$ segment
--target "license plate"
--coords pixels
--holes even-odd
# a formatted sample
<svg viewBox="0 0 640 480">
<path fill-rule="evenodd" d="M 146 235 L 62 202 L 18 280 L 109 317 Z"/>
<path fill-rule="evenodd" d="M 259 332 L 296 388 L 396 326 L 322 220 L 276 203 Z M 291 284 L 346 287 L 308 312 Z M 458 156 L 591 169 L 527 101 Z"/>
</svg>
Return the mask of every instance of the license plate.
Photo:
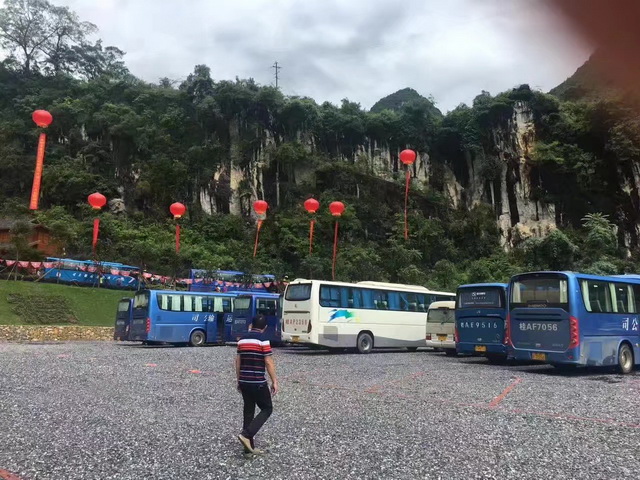
<svg viewBox="0 0 640 480">
<path fill-rule="evenodd" d="M 291 341 L 295 343 L 299 342 L 300 338 L 299 336 L 292 336 Z"/>
<path fill-rule="evenodd" d="M 487 351 L 487 347 L 485 346 L 484 346 L 479 345 L 475 346 L 475 351 L 478 352 L 485 352 Z"/>
<path fill-rule="evenodd" d="M 531 356 L 532 360 L 545 361 L 546 361 L 546 354 L 544 353 L 532 353 Z"/>
<path fill-rule="evenodd" d="M 438 335 L 438 340 L 441 341 L 446 341 L 447 339 L 447 335 Z"/>
</svg>

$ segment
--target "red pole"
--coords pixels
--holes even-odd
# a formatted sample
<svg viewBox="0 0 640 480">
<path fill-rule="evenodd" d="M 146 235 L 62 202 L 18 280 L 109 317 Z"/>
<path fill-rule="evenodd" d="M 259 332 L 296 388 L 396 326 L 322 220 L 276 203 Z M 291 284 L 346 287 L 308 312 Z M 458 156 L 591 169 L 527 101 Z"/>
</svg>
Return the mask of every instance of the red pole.
<svg viewBox="0 0 640 480">
<path fill-rule="evenodd" d="M 98 217 L 94 219 L 93 228 L 93 236 L 92 247 L 94 259 L 96 258 L 96 252 L 98 240 L 99 230 L 100 221 Z"/>
<path fill-rule="evenodd" d="M 309 252 L 310 256 L 312 253 L 313 243 L 314 227 L 315 221 L 313 218 L 310 223 L 310 227 L 309 244 Z"/>
<path fill-rule="evenodd" d="M 256 257 L 258 248 L 259 236 L 262 224 L 262 220 L 258 220 L 256 233 L 255 240 L 253 257 Z"/>
<path fill-rule="evenodd" d="M 335 222 L 334 241 L 333 251 L 332 270 L 332 280 L 334 280 L 335 282 L 336 266 L 337 253 L 338 237 L 338 222 L 337 218 Z"/>
<path fill-rule="evenodd" d="M 41 133 L 39 137 L 36 162 L 30 204 L 30 210 L 38 210 L 41 182 L 45 152 L 46 138 L 46 133 Z"/>
<path fill-rule="evenodd" d="M 404 212 L 404 237 L 406 241 L 408 238 L 408 198 L 410 182 L 410 173 L 409 166 L 407 166 L 406 173 L 405 197 Z"/>
<path fill-rule="evenodd" d="M 175 242 L 176 254 L 179 254 L 180 250 L 180 226 L 177 222 L 176 224 L 176 235 Z"/>
</svg>

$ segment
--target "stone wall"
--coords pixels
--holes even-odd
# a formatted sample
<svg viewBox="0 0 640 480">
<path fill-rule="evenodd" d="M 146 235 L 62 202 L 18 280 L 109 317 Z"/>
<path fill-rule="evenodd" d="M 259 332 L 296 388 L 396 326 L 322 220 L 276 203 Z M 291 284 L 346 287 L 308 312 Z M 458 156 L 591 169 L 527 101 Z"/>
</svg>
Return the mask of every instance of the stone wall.
<svg viewBox="0 0 640 480">
<path fill-rule="evenodd" d="M 12 341 L 23 342 L 34 341 L 38 342 L 47 341 L 96 341 L 113 340 L 114 328 L 112 327 L 61 326 L 34 326 L 12 325 L 0 325 L 0 341 Z"/>
</svg>

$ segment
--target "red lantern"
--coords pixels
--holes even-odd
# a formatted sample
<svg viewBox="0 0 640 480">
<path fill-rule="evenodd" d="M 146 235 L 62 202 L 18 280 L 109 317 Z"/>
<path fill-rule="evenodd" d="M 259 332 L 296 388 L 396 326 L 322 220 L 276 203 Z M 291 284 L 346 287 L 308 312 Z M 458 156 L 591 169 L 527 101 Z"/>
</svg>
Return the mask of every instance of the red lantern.
<svg viewBox="0 0 640 480">
<path fill-rule="evenodd" d="M 304 206 L 307 212 L 313 215 L 316 213 L 320 206 L 319 202 L 313 198 L 309 198 L 304 202 Z M 309 254 L 312 254 L 314 229 L 315 221 L 313 216 L 310 223 L 309 242 Z"/>
<path fill-rule="evenodd" d="M 170 206 L 170 211 L 174 218 L 175 219 L 181 218 L 185 213 L 186 211 L 186 207 L 182 203 L 176 202 Z"/>
<path fill-rule="evenodd" d="M 401 151 L 399 157 L 400 155 L 400 161 L 405 165 L 411 165 L 415 162 L 416 158 L 416 152 L 410 149 L 406 149 L 402 151 Z"/>
<path fill-rule="evenodd" d="M 254 202 L 253 207 L 256 214 L 260 216 L 262 215 L 266 215 L 267 210 L 268 208 L 268 204 L 266 201 L 262 200 L 258 200 Z"/>
<path fill-rule="evenodd" d="M 32 117 L 33 121 L 35 122 L 37 126 L 43 128 L 47 128 L 51 124 L 53 120 L 52 115 L 48 111 L 44 110 L 37 110 L 33 112 Z"/>
<path fill-rule="evenodd" d="M 308 213 L 312 214 L 316 213 L 320 206 L 319 202 L 316 199 L 312 198 L 308 198 L 304 203 L 304 207 Z"/>
<path fill-rule="evenodd" d="M 337 201 L 330 203 L 329 209 L 330 211 L 333 216 L 340 217 L 344 211 L 345 207 L 343 203 L 338 201 Z"/>
<path fill-rule="evenodd" d="M 99 210 L 106 205 L 107 200 L 105 196 L 97 192 L 94 193 L 88 196 L 88 202 L 91 206 L 94 209 Z"/>
<path fill-rule="evenodd" d="M 400 152 L 400 161 L 407 167 L 406 171 L 405 192 L 404 217 L 404 237 L 406 241 L 408 238 L 408 198 L 410 183 L 411 176 L 410 167 L 415 162 L 416 156 L 416 152 L 410 149 L 406 149 Z"/>
</svg>

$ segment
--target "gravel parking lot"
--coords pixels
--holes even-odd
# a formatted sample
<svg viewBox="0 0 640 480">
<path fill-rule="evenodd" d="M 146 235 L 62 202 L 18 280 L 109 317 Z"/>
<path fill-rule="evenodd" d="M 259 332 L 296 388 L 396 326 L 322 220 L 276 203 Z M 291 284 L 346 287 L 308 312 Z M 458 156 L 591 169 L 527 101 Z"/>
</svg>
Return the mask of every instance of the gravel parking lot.
<svg viewBox="0 0 640 480">
<path fill-rule="evenodd" d="M 10 471 L 22 479 L 86 479 L 351 478 L 518 478 L 543 478 L 638 479 L 640 461 L 640 375 L 622 376 L 605 371 L 580 371 L 562 375 L 550 367 L 534 365 L 492 366 L 480 358 L 451 358 L 435 352 L 380 351 L 369 355 L 337 354 L 302 348 L 277 349 L 276 358 L 282 388 L 274 403 L 275 412 L 256 442 L 269 452 L 263 456 L 246 458 L 236 438 L 241 422 L 241 399 L 235 389 L 232 365 L 234 347 L 179 348 L 98 342 L 57 344 L 0 344 L 0 479 Z"/>
</svg>

